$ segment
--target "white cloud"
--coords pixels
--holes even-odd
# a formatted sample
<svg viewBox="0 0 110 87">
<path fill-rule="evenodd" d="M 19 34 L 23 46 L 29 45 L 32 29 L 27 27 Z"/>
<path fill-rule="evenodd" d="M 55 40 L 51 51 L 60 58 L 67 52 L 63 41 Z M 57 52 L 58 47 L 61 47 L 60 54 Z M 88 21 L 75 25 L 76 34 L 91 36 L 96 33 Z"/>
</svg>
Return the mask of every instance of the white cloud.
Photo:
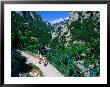
<svg viewBox="0 0 110 87">
<path fill-rule="evenodd" d="M 68 20 L 69 18 L 70 17 L 66 17 L 65 20 Z"/>
<path fill-rule="evenodd" d="M 56 19 L 52 21 L 53 20 L 49 21 L 52 25 L 53 24 L 58 23 L 65 20 L 69 19 L 69 17 L 64 17 L 66 18 L 62 18 Z"/>
<path fill-rule="evenodd" d="M 59 18 L 61 19 L 56 19 L 50 22 L 53 24 L 58 23 L 64 20 L 63 18 Z"/>
</svg>

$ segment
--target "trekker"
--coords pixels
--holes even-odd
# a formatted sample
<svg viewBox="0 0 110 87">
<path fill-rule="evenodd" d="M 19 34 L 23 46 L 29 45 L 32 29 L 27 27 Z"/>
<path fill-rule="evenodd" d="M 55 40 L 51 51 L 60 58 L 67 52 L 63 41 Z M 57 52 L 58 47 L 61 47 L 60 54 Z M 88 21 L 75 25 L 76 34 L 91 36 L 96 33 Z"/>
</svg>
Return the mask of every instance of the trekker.
<svg viewBox="0 0 110 87">
<path fill-rule="evenodd" d="M 37 63 L 41 64 L 41 60 L 42 62 L 43 60 L 44 66 L 47 66 L 48 63 L 46 57 L 45 58 L 46 50 L 45 45 L 40 45 L 38 48 L 40 57 L 39 55 L 39 62 Z"/>
<path fill-rule="evenodd" d="M 38 55 L 39 62 L 37 63 L 41 64 L 42 58 L 42 56 L 39 52 L 38 50 L 38 53 L 39 57 Z"/>
</svg>

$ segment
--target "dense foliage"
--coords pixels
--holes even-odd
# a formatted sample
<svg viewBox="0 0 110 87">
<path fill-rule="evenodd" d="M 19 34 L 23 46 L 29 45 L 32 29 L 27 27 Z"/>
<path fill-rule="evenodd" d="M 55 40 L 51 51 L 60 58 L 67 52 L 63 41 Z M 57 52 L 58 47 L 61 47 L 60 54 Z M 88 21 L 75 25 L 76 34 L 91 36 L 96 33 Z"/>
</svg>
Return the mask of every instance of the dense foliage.
<svg viewBox="0 0 110 87">
<path fill-rule="evenodd" d="M 50 32 L 52 28 L 51 24 L 49 27 L 46 23 L 47 22 L 43 22 L 42 18 L 37 13 L 33 12 L 31 12 L 35 15 L 35 19 L 34 19 L 29 16 L 29 12 L 24 12 L 26 11 L 22 12 L 25 16 L 22 16 L 16 13 L 17 12 L 12 12 L 11 18 L 11 22 L 12 30 L 11 28 L 12 33 L 11 31 L 12 44 L 12 48 L 23 49 L 31 50 L 31 51 L 35 49 L 36 49 L 37 44 L 42 44 L 42 43 L 46 44 L 50 42 L 51 38 L 51 34 L 50 33 L 52 32 Z"/>
</svg>

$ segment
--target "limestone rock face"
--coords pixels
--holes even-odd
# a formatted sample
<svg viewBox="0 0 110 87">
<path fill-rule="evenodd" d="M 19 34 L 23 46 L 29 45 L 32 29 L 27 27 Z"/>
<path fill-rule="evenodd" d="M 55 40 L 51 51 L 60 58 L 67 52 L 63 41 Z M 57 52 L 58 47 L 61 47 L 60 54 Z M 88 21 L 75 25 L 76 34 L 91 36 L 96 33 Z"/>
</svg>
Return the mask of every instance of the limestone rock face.
<svg viewBox="0 0 110 87">
<path fill-rule="evenodd" d="M 23 15 L 22 11 L 16 11 L 16 14 L 17 12 L 20 16 L 24 16 Z"/>
<path fill-rule="evenodd" d="M 79 15 L 77 11 L 71 11 L 70 13 L 69 20 L 69 24 L 74 21 L 78 20 L 79 16 Z"/>
</svg>

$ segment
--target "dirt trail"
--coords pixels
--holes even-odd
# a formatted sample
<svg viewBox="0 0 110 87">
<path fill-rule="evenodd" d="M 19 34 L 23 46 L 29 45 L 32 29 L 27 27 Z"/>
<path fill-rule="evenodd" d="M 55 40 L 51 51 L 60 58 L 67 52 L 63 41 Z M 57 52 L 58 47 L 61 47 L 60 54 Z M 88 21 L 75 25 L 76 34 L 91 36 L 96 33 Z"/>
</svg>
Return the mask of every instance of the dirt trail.
<svg viewBox="0 0 110 87">
<path fill-rule="evenodd" d="M 22 51 L 19 51 L 22 55 L 23 56 L 27 58 L 27 63 L 31 63 L 35 65 L 40 68 L 40 69 L 42 72 L 45 78 L 46 77 L 64 77 L 54 66 L 49 63 L 48 64 L 45 68 L 44 63 L 39 64 L 38 62 L 38 58 L 37 58 L 26 53 Z"/>
</svg>

